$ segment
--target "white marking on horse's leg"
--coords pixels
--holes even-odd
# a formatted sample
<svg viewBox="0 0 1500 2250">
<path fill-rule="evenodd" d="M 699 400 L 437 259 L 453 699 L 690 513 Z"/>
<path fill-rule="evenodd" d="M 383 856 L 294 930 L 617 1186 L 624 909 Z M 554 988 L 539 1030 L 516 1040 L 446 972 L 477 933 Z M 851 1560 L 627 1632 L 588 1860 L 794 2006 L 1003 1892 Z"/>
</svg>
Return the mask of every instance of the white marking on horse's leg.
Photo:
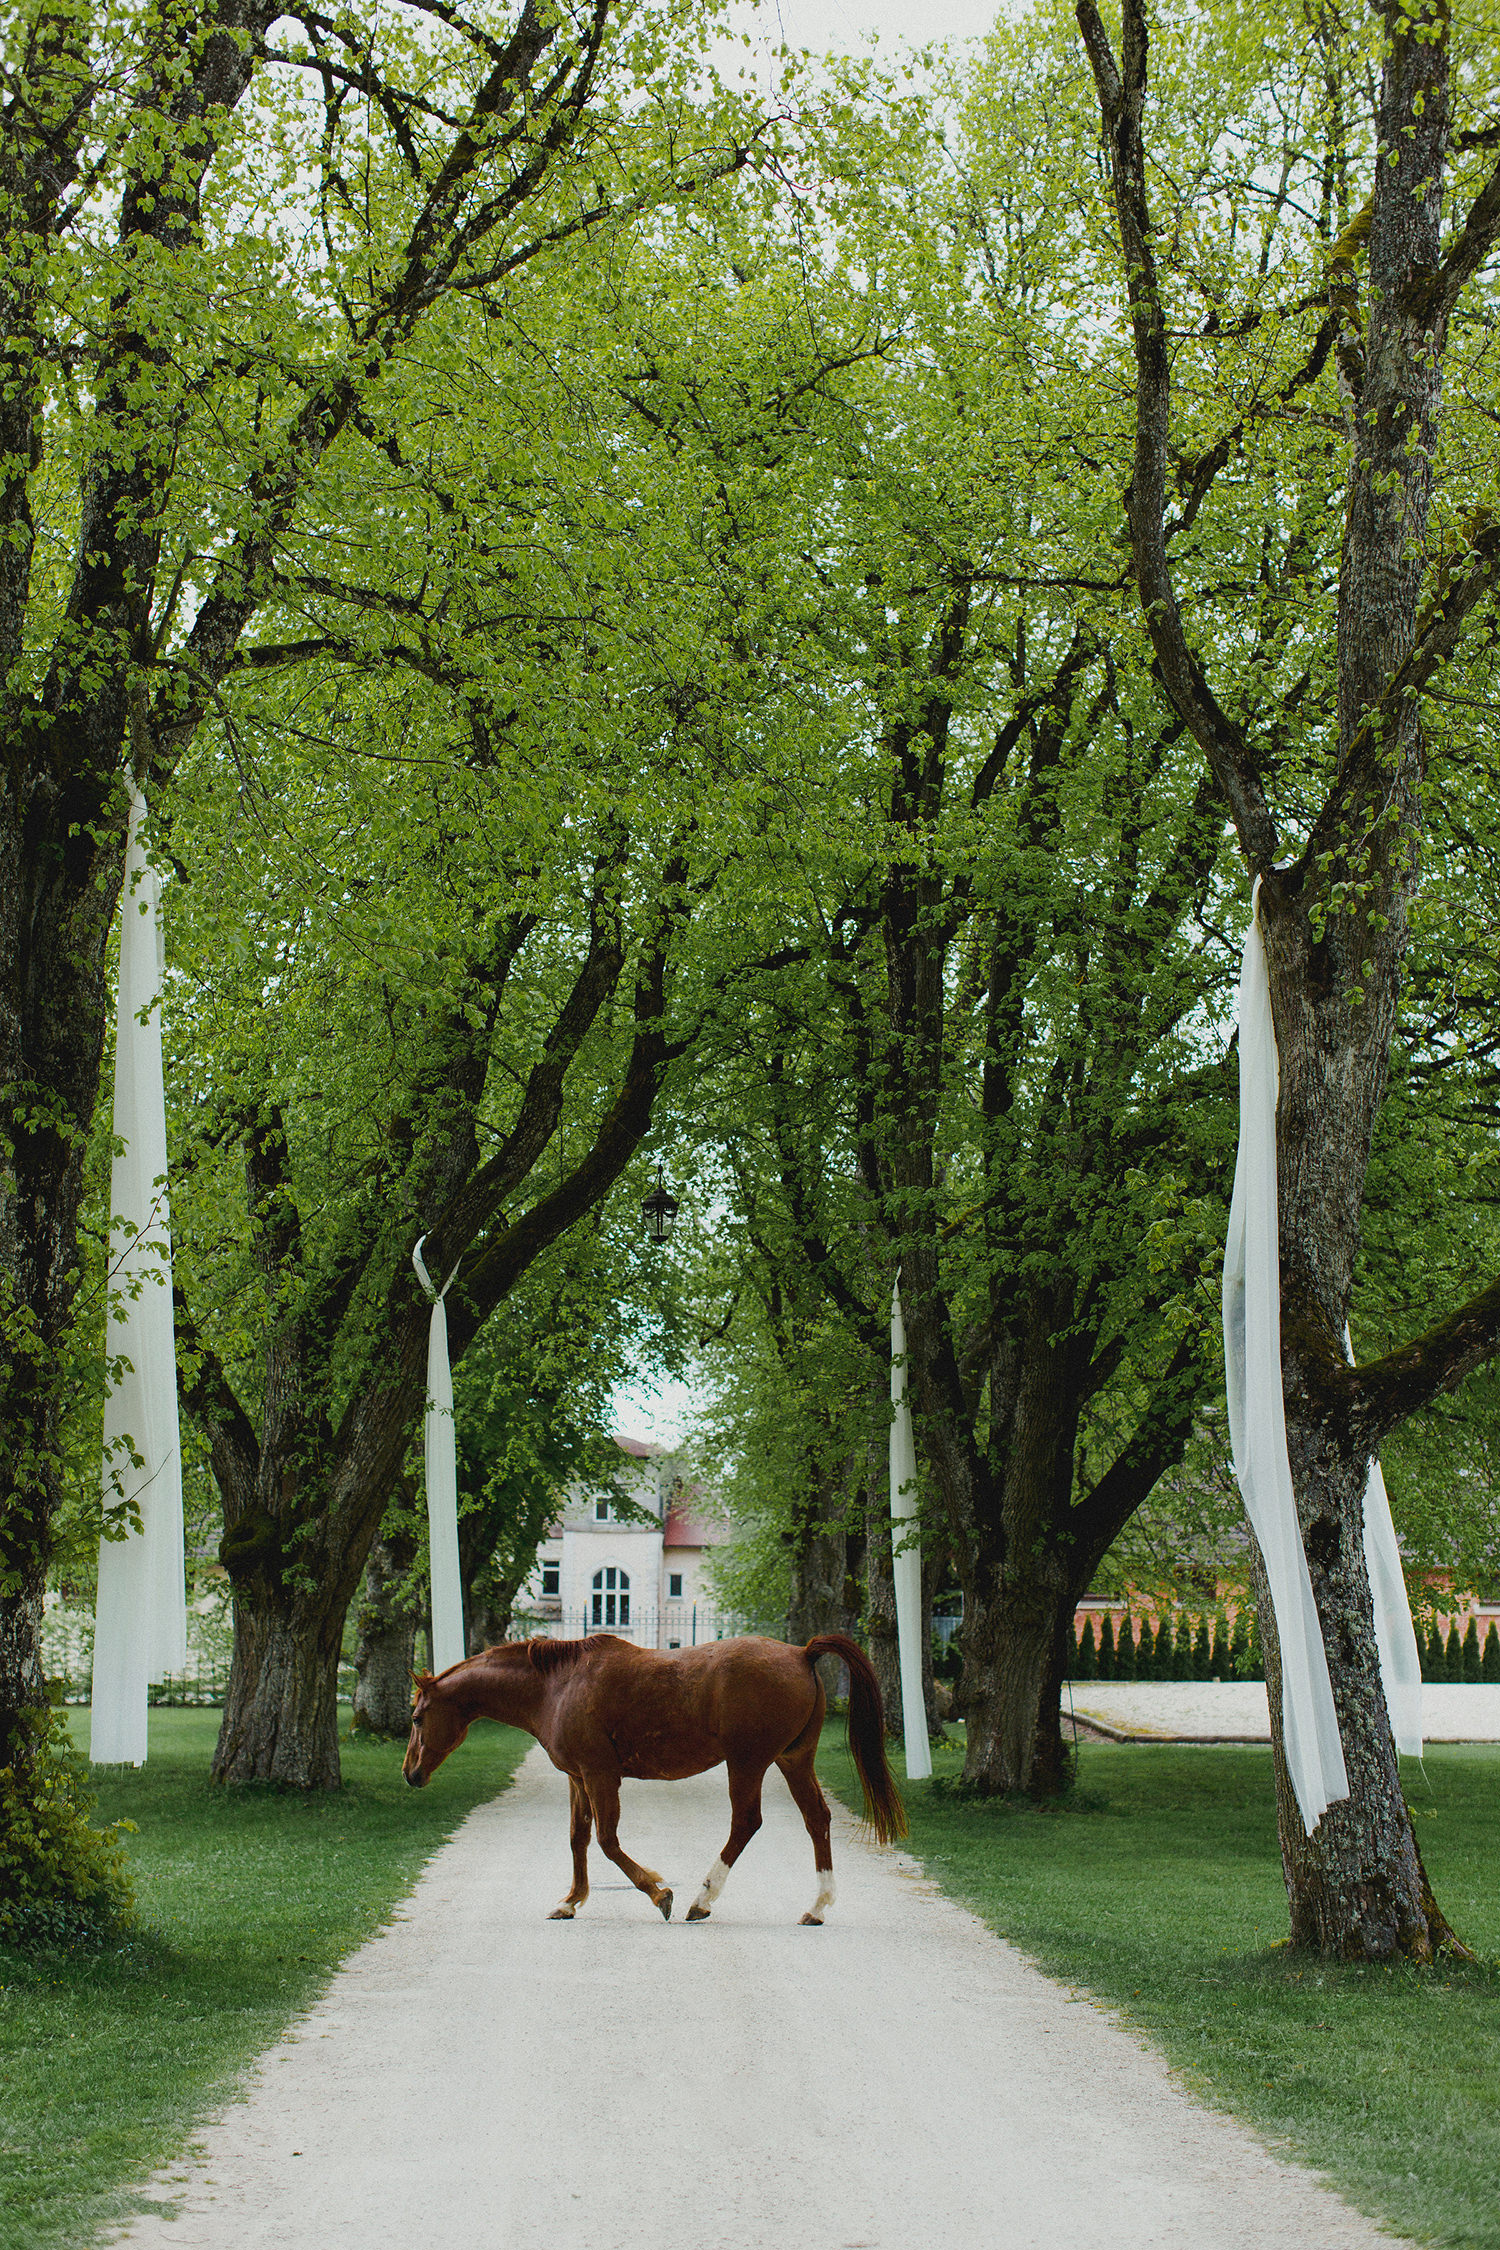
<svg viewBox="0 0 1500 2250">
<path fill-rule="evenodd" d="M 835 1879 L 831 1869 L 817 1868 L 816 1873 L 818 1888 L 812 1910 L 803 1918 L 805 1924 L 821 1924 L 825 1911 L 835 1903 L 836 1893 Z"/>
<path fill-rule="evenodd" d="M 570 1919 L 575 1918 L 576 1910 L 574 1903 L 565 1897 L 553 1911 L 549 1919 Z"/>
<path fill-rule="evenodd" d="M 730 1870 L 721 1857 L 715 1859 L 689 1912 L 700 1919 L 707 1914 L 721 1893 Z"/>
</svg>

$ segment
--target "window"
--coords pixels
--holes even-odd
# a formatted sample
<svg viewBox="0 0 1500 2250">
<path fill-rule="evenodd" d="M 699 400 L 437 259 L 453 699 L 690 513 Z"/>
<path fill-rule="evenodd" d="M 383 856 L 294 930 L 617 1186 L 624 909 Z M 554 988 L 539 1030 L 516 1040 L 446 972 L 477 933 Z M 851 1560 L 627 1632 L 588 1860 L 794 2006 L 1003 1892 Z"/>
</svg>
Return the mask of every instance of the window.
<svg viewBox="0 0 1500 2250">
<path fill-rule="evenodd" d="M 560 1589 L 560 1563 L 556 1560 L 546 1560 L 542 1562 L 541 1583 L 542 1596 L 558 1596 Z"/>
<path fill-rule="evenodd" d="M 598 1499 L 595 1504 L 595 1521 L 600 1522 L 607 1522 L 611 1520 L 611 1512 L 610 1503 L 604 1499 Z"/>
<path fill-rule="evenodd" d="M 669 1573 L 668 1588 L 669 1598 L 678 1599 L 682 1598 L 683 1592 L 683 1573 Z"/>
<path fill-rule="evenodd" d="M 628 1625 L 630 1621 L 629 1576 L 621 1569 L 609 1565 L 593 1574 L 591 1621 L 594 1626 Z"/>
<path fill-rule="evenodd" d="M 669 1640 L 667 1645 L 669 1649 L 679 1649 L 682 1645 L 680 1640 Z"/>
</svg>

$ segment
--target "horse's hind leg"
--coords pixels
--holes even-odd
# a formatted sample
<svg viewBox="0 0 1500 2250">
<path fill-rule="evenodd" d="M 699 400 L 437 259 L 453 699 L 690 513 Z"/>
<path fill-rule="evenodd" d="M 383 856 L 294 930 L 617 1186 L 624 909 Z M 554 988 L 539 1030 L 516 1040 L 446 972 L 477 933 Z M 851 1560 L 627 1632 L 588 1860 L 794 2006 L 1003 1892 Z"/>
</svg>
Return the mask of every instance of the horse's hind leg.
<svg viewBox="0 0 1500 2250">
<path fill-rule="evenodd" d="M 625 1853 L 618 1840 L 618 1823 L 620 1803 L 618 1776 L 592 1774 L 587 1776 L 585 1783 L 591 1804 L 600 1847 L 609 1859 L 620 1868 L 634 1885 L 650 1897 L 665 1919 L 670 1920 L 673 1894 L 659 1874 L 640 1865 Z"/>
<path fill-rule="evenodd" d="M 814 1731 L 810 1738 L 805 1734 L 776 1760 L 803 1818 L 814 1847 L 817 1890 L 813 1907 L 801 1918 L 804 1925 L 822 1925 L 825 1912 L 835 1901 L 835 1886 L 831 1860 L 831 1816 L 813 1767 L 818 1735 Z"/>
<path fill-rule="evenodd" d="M 691 1921 L 707 1918 L 735 1861 L 762 1824 L 761 1795 L 765 1765 L 739 1766 L 731 1764 L 728 1770 L 732 1820 L 730 1836 L 722 1854 L 713 1864 L 688 1912 L 687 1919 Z"/>
<path fill-rule="evenodd" d="M 549 1918 L 556 1919 L 571 1919 L 588 1897 L 587 1855 L 592 1825 L 592 1816 L 587 1792 L 577 1780 L 570 1776 L 570 1839 L 573 1863 L 573 1880 L 571 1888 Z"/>
</svg>

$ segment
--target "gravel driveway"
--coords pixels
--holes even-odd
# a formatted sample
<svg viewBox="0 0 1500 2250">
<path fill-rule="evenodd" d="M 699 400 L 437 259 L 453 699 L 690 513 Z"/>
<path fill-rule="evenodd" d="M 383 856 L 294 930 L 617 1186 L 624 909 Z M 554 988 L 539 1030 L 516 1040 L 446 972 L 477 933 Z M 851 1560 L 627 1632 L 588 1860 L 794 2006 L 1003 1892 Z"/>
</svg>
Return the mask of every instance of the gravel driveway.
<svg viewBox="0 0 1500 2250">
<path fill-rule="evenodd" d="M 851 1820 L 835 1814 L 838 1902 L 823 1929 L 797 1926 L 812 1894 L 812 1855 L 799 1817 L 773 1771 L 764 1822 L 707 1923 L 667 1923 L 594 1852 L 598 1888 L 573 1924 L 545 1919 L 568 1879 L 566 1784 L 535 1751 L 507 1794 L 475 1812 L 432 1862 L 396 1919 L 346 1964 L 321 2000 L 260 2063 L 241 2100 L 201 2131 L 195 2158 L 151 2186 L 164 2201 L 120 2238 L 146 2250 L 774 2250 L 1194 2250 L 1231 2240 L 1239 2250 L 1368 2250 L 1392 2240 L 1240 2128 L 1189 2099 L 1154 2055 L 1091 2003 L 1073 1999 L 925 1882 L 911 1859 L 862 1844 Z M 622 1841 L 674 1884 L 680 1914 L 728 1832 L 723 1772 L 676 1784 L 625 1784 Z"/>
<path fill-rule="evenodd" d="M 1270 1741 L 1270 1725 L 1265 1684 L 1255 1681 L 1186 1683 L 1154 1682 L 1076 1682 L 1064 1692 L 1062 1709 L 1128 1740 Z M 1422 1690 L 1423 1729 L 1428 1746 L 1444 1742 L 1479 1743 L 1500 1741 L 1500 1684 L 1424 1684 Z"/>
</svg>

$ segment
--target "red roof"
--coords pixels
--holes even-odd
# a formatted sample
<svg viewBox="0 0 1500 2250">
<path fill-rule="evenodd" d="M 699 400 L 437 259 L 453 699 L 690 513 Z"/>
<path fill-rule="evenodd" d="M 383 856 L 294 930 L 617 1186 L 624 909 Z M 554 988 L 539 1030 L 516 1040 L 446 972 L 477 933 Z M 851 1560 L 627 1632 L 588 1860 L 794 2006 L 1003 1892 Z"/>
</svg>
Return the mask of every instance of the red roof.
<svg viewBox="0 0 1500 2250">
<path fill-rule="evenodd" d="M 660 1456 L 664 1450 L 660 1445 L 631 1436 L 615 1433 L 615 1442 L 620 1449 L 628 1455 L 637 1459 L 652 1459 Z"/>
<path fill-rule="evenodd" d="M 699 1497 L 695 1489 L 689 1488 L 674 1496 L 667 1512 L 663 1537 L 664 1548 L 700 1548 L 721 1543 L 725 1536 L 724 1527 L 713 1518 L 695 1511 L 691 1503 Z"/>
</svg>

